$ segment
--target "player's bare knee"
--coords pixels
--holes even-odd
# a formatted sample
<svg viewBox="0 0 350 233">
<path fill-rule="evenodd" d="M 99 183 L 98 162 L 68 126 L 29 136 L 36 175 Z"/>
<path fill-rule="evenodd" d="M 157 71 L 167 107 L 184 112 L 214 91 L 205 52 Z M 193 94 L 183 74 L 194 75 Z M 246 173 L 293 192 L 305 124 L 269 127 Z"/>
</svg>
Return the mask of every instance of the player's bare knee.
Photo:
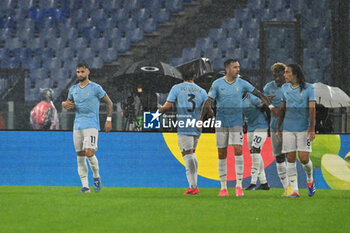
<svg viewBox="0 0 350 233">
<path fill-rule="evenodd" d="M 78 151 L 77 154 L 77 156 L 85 156 L 85 151 Z"/>
<path fill-rule="evenodd" d="M 94 156 L 95 152 L 95 150 L 93 149 L 86 149 L 85 154 L 87 157 L 91 157 Z"/>
<path fill-rule="evenodd" d="M 300 156 L 299 158 L 301 163 L 303 164 L 307 164 L 309 161 L 309 157 L 307 156 L 302 157 Z"/>
<path fill-rule="evenodd" d="M 227 155 L 227 148 L 218 148 L 218 155 L 219 159 L 226 159 Z"/>
<path fill-rule="evenodd" d="M 234 145 L 234 151 L 236 156 L 242 155 L 242 146 L 240 145 Z"/>
<path fill-rule="evenodd" d="M 291 163 L 292 163 L 296 162 L 296 153 L 294 152 L 289 152 L 291 153 L 287 153 L 287 161 Z"/>
<path fill-rule="evenodd" d="M 285 156 L 286 158 L 285 154 L 281 154 L 281 155 L 276 156 L 276 161 L 277 163 L 281 163 L 285 162 Z"/>
<path fill-rule="evenodd" d="M 182 152 L 182 156 L 183 156 L 194 153 L 194 150 L 192 149 L 188 149 L 190 150 L 183 150 Z"/>
</svg>

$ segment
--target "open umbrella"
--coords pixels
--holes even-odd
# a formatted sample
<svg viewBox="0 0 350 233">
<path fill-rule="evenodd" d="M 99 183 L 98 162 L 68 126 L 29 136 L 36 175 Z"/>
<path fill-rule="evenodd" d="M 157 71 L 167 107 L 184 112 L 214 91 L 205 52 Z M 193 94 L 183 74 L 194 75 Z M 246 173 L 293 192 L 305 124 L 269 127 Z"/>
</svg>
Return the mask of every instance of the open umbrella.
<svg viewBox="0 0 350 233">
<path fill-rule="evenodd" d="M 131 64 L 115 74 L 113 80 L 113 85 L 120 87 L 124 86 L 129 87 L 131 86 L 137 88 L 138 86 L 153 92 L 164 93 L 168 93 L 173 85 L 182 81 L 182 74 L 174 67 L 166 63 L 159 61 L 149 61 L 143 60 Z"/>
<path fill-rule="evenodd" d="M 350 105 L 350 98 L 344 91 L 337 87 L 328 86 L 328 85 L 319 82 L 312 85 L 314 85 L 316 100 L 317 103 L 322 105 L 325 107 L 330 108 L 349 107 Z"/>
</svg>

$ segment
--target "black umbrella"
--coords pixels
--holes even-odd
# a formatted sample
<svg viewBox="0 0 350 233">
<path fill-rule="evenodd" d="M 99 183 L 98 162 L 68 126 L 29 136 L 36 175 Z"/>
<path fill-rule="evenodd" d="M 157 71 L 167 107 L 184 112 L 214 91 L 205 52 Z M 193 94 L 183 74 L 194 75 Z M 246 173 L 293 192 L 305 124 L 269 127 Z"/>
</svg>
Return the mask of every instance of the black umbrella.
<svg viewBox="0 0 350 233">
<path fill-rule="evenodd" d="M 165 93 L 169 92 L 172 86 L 182 81 L 182 74 L 174 67 L 166 63 L 159 61 L 146 61 L 142 61 L 136 62 L 126 67 L 122 70 L 118 72 L 114 75 L 113 81 L 113 85 L 119 87 L 134 87 L 136 88 L 141 87 L 142 89 L 160 93 Z"/>
<path fill-rule="evenodd" d="M 224 76 L 225 74 L 225 72 L 218 72 L 214 73 L 211 73 L 203 75 L 197 78 L 194 82 L 198 85 L 204 89 L 208 92 L 211 87 L 212 83 L 217 79 Z"/>
</svg>

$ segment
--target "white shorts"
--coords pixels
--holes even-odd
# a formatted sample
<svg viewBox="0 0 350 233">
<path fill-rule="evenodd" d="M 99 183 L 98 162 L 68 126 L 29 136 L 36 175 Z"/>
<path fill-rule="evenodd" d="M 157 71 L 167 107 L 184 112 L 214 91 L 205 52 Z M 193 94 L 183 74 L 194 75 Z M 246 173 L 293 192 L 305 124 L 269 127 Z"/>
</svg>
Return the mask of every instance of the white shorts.
<svg viewBox="0 0 350 233">
<path fill-rule="evenodd" d="M 95 128 L 88 128 L 90 129 L 77 130 L 73 130 L 73 139 L 74 145 L 76 152 L 83 151 L 86 149 L 94 149 L 96 152 L 97 150 L 98 134 L 98 130 Z"/>
<path fill-rule="evenodd" d="M 250 149 L 253 147 L 261 149 L 266 140 L 267 136 L 267 128 L 265 129 L 258 129 L 252 132 L 248 132 L 247 134 L 247 138 L 249 149 Z"/>
<path fill-rule="evenodd" d="M 229 146 L 230 145 L 243 145 L 243 130 L 242 126 L 237 126 L 229 128 L 223 127 L 219 127 L 215 129 L 216 133 L 216 136 L 217 148 L 225 148 Z"/>
<path fill-rule="evenodd" d="M 283 139 L 282 146 L 282 152 L 285 153 L 296 151 L 308 152 L 312 151 L 311 147 L 311 143 L 308 137 L 307 136 L 308 131 L 298 132 L 283 131 L 282 134 Z"/>
<path fill-rule="evenodd" d="M 181 152 L 191 150 L 191 149 L 195 150 L 197 146 L 199 138 L 199 136 L 190 135 L 186 135 L 178 134 L 178 144 Z"/>
<path fill-rule="evenodd" d="M 272 146 L 273 156 L 275 157 L 282 154 L 282 144 L 283 136 L 281 141 L 279 141 L 276 137 L 276 133 L 275 131 L 271 129 L 270 133 L 271 137 L 271 142 Z"/>
</svg>

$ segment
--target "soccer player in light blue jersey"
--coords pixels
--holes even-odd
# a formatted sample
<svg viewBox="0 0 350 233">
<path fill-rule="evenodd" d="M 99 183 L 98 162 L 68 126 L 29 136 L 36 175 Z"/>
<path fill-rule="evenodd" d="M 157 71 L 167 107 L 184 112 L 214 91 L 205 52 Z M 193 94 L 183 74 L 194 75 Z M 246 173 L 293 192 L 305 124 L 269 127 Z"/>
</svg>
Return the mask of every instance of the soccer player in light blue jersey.
<svg viewBox="0 0 350 233">
<path fill-rule="evenodd" d="M 268 123 L 267 116 L 266 112 L 263 112 L 263 106 L 262 102 L 259 98 L 255 96 L 250 93 L 246 92 L 243 97 L 243 111 L 244 119 L 247 124 L 247 139 L 252 159 L 251 176 L 251 180 L 250 185 L 245 190 L 269 190 L 270 188 L 267 182 L 264 166 L 263 160 L 261 154 L 261 149 L 265 142 L 267 137 Z M 260 181 L 260 185 L 258 188 L 256 185 L 258 177 Z"/>
<path fill-rule="evenodd" d="M 95 151 L 97 150 L 98 132 L 100 128 L 99 117 L 99 108 L 101 99 L 106 102 L 108 111 L 105 126 L 106 133 L 108 133 L 112 128 L 111 120 L 113 108 L 113 103 L 100 85 L 89 80 L 90 71 L 87 63 L 79 63 L 76 70 L 79 83 L 70 87 L 67 100 L 62 102 L 62 105 L 66 110 L 75 109 L 75 116 L 73 134 L 73 141 L 77 155 L 78 173 L 80 177 L 82 185 L 81 193 L 90 193 L 88 178 L 88 167 L 86 161 L 86 156 L 88 160 L 93 173 L 94 181 L 94 188 L 95 192 L 99 192 L 101 188 L 101 179 L 99 173 L 99 168 L 98 161 L 95 155 Z"/>
<path fill-rule="evenodd" d="M 177 119 L 178 125 L 177 131 L 178 137 L 178 143 L 184 159 L 186 168 L 186 174 L 189 185 L 189 188 L 185 191 L 184 195 L 191 195 L 198 194 L 199 190 L 197 185 L 198 167 L 198 162 L 195 153 L 196 148 L 201 132 L 197 128 L 195 124 L 188 124 L 191 122 L 199 120 L 201 108 L 207 97 L 206 91 L 194 83 L 194 80 L 196 76 L 196 72 L 194 68 L 190 67 L 183 76 L 184 82 L 173 86 L 169 94 L 166 102 L 159 111 L 160 113 L 164 113 L 171 108 L 173 104 L 176 104 Z"/>
<path fill-rule="evenodd" d="M 221 184 L 221 189 L 218 196 L 228 196 L 227 185 L 227 147 L 232 144 L 234 148 L 235 158 L 236 182 L 236 196 L 243 196 L 242 183 L 243 177 L 244 163 L 242 154 L 243 136 L 243 131 L 242 127 L 243 123 L 242 112 L 242 95 L 246 92 L 250 92 L 259 97 L 271 110 L 274 114 L 278 114 L 278 111 L 264 95 L 245 80 L 239 78 L 239 74 L 240 68 L 238 60 L 233 59 L 229 59 L 224 62 L 224 64 L 226 75 L 214 81 L 208 95 L 208 97 L 202 109 L 201 116 L 201 120 L 207 112 L 212 110 L 215 99 L 217 108 L 216 119 L 217 121 L 221 121 L 222 127 L 215 128 L 218 153 L 218 164 L 219 176 Z"/>
<path fill-rule="evenodd" d="M 273 155 L 276 159 L 276 164 L 277 172 L 283 187 L 285 191 L 281 196 L 290 196 L 293 192 L 292 188 L 289 184 L 286 169 L 286 164 L 285 160 L 286 156 L 285 153 L 282 153 L 282 142 L 276 138 L 276 129 L 278 121 L 278 116 L 272 115 L 271 113 L 270 124 L 270 134 L 272 146 Z M 264 88 L 264 93 L 271 101 L 274 106 L 279 107 L 281 106 L 282 98 L 282 86 L 285 82 L 284 73 L 286 66 L 285 64 L 278 62 L 271 66 L 271 70 L 273 74 L 274 80 L 266 84 Z"/>
<path fill-rule="evenodd" d="M 276 131 L 277 138 L 281 138 L 281 127 L 283 122 L 283 133 L 282 152 L 287 154 L 287 175 L 290 183 L 293 189 L 293 193 L 288 197 L 299 197 L 296 163 L 296 151 L 298 154 L 299 158 L 307 177 L 308 194 L 311 198 L 315 193 L 315 185 L 313 177 L 313 166 L 308 154 L 311 152 L 311 141 L 313 141 L 315 137 L 315 102 L 316 104 L 315 94 L 313 86 L 305 81 L 305 77 L 301 67 L 297 64 L 291 64 L 286 67 L 284 75 L 286 82 L 282 87 L 282 97 L 281 112 Z"/>
</svg>

